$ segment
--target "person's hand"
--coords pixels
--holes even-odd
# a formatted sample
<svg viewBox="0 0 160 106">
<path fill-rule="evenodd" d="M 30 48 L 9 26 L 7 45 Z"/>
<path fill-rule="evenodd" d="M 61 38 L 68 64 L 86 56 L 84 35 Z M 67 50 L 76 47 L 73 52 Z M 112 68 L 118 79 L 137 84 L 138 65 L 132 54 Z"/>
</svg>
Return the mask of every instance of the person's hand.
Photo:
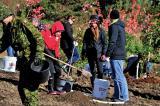
<svg viewBox="0 0 160 106">
<path fill-rule="evenodd" d="M 78 46 L 78 42 L 74 41 L 73 42 L 74 46 Z"/>
<path fill-rule="evenodd" d="M 41 64 L 42 64 L 42 60 L 40 58 L 36 57 L 35 57 L 34 61 L 34 65 L 37 66 Z"/>
<path fill-rule="evenodd" d="M 105 61 L 106 59 L 106 61 L 110 61 L 110 57 L 106 57 Z"/>
</svg>

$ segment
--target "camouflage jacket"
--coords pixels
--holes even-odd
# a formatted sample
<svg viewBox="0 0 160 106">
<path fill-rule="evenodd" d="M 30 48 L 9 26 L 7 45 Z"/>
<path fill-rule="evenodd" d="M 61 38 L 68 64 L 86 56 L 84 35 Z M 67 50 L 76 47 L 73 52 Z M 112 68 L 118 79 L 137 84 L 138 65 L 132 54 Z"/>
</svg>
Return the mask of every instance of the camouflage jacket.
<svg viewBox="0 0 160 106">
<path fill-rule="evenodd" d="M 17 53 L 18 57 L 26 57 L 26 58 L 28 61 L 34 59 L 36 57 L 43 59 L 44 59 L 44 53 L 43 55 L 45 45 L 44 44 L 43 39 L 40 33 L 37 28 L 35 28 L 29 20 L 25 19 L 25 20 L 21 18 L 17 17 L 12 21 L 14 22 L 7 24 L 8 25 L 3 24 L 3 34 L 1 39 L 0 40 L 0 52 L 3 52 L 5 50 L 11 45 Z"/>
</svg>

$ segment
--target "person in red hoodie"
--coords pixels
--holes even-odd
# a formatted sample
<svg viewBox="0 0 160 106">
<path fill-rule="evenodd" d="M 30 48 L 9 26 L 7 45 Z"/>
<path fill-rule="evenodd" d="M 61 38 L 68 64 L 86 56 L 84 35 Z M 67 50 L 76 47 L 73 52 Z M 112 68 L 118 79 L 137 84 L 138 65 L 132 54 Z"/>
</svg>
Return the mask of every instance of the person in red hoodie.
<svg viewBox="0 0 160 106">
<path fill-rule="evenodd" d="M 42 35 L 46 46 L 45 47 L 45 53 L 49 54 L 49 55 L 54 57 L 56 58 L 60 58 L 60 44 L 61 32 L 65 30 L 64 29 L 62 22 L 61 24 L 61 21 L 57 21 L 52 25 L 51 29 L 47 28 L 45 25 L 41 24 L 35 20 L 33 23 L 38 28 Z M 46 57 L 46 60 L 49 62 L 50 66 L 50 72 L 51 76 L 49 77 L 48 84 L 48 93 L 51 94 L 55 95 L 60 94 L 64 93 L 62 92 L 57 91 L 56 87 L 57 81 L 57 80 L 61 74 L 61 68 L 59 62 L 49 58 L 50 57 Z"/>
<path fill-rule="evenodd" d="M 56 21 L 52 26 L 51 31 L 52 32 L 48 31 L 45 32 L 46 34 L 43 34 L 44 32 L 40 32 L 42 33 L 42 35 L 46 35 L 44 37 L 45 44 L 46 42 L 46 47 L 45 52 L 50 55 L 57 58 L 60 58 L 60 44 L 61 32 L 65 30 L 64 29 L 63 25 L 60 21 Z M 50 60 L 48 61 L 51 61 L 51 75 L 48 82 L 48 90 L 49 94 L 60 94 L 63 92 L 58 92 L 56 88 L 57 80 L 61 74 L 61 69 L 60 65 L 58 61 L 48 59 Z"/>
</svg>

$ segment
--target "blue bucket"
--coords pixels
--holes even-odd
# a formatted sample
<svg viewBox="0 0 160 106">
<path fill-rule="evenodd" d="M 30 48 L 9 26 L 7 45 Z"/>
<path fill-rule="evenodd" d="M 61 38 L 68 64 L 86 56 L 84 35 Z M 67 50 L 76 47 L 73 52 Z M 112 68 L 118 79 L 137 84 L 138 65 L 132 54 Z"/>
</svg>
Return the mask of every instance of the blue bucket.
<svg viewBox="0 0 160 106">
<path fill-rule="evenodd" d="M 93 94 L 92 92 L 93 97 L 97 98 L 98 99 L 105 99 L 108 95 L 108 91 L 110 84 L 109 80 L 107 80 L 95 78 L 94 83 Z"/>
</svg>

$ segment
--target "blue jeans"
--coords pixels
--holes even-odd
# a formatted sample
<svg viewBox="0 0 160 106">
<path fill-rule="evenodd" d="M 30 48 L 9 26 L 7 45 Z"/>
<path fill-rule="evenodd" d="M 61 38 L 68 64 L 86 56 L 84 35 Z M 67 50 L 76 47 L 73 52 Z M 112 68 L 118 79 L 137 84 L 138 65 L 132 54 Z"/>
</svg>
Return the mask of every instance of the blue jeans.
<svg viewBox="0 0 160 106">
<path fill-rule="evenodd" d="M 112 74 L 113 76 L 112 77 L 114 81 L 114 93 L 113 97 L 114 99 L 118 99 L 124 101 L 128 101 L 129 99 L 128 91 L 128 87 L 126 79 L 123 73 L 123 65 L 124 61 L 122 60 L 112 60 L 111 58 L 111 65 L 113 74 Z"/>
<path fill-rule="evenodd" d="M 13 56 L 11 57 L 15 56 L 15 52 L 13 48 L 10 46 L 7 48 L 7 55 L 9 56 Z"/>
</svg>

